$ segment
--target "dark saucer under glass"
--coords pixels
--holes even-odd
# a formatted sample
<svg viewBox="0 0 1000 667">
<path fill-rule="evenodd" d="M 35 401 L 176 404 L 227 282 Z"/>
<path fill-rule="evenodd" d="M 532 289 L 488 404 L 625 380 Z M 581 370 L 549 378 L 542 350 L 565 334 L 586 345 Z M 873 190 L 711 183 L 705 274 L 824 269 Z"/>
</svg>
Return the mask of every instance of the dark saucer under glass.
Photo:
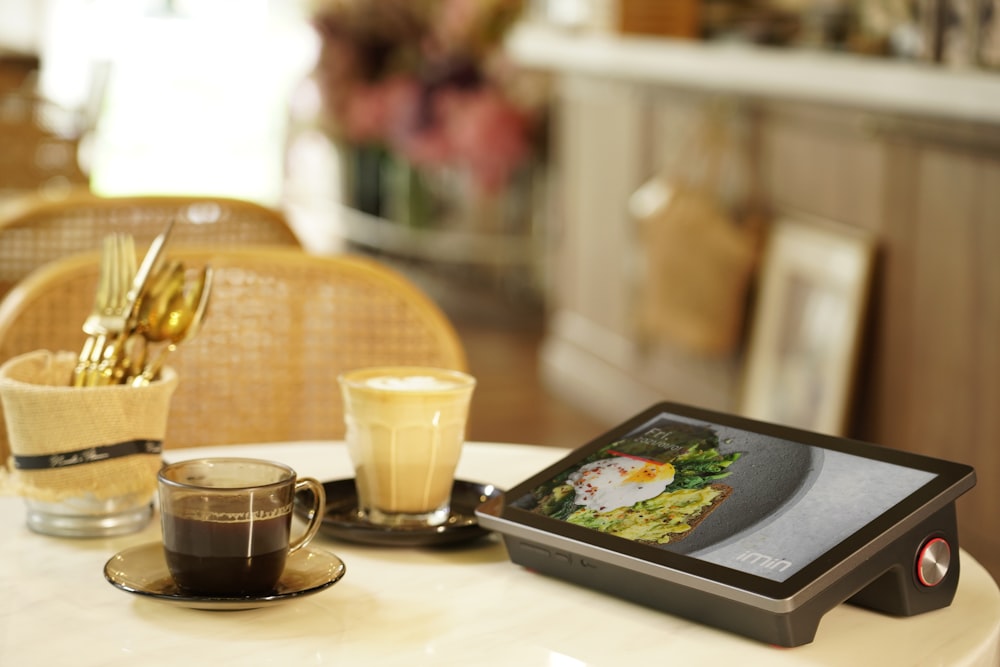
<svg viewBox="0 0 1000 667">
<path fill-rule="evenodd" d="M 339 540 L 370 545 L 411 547 L 416 546 L 437 546 L 477 540 L 489 533 L 479 525 L 474 511 L 481 503 L 501 495 L 502 491 L 493 485 L 459 480 L 454 481 L 451 500 L 451 512 L 446 522 L 440 526 L 399 528 L 372 524 L 359 514 L 356 488 L 353 478 L 323 482 L 326 498 L 326 511 L 319 530 L 322 534 Z M 307 510 L 309 503 L 297 501 L 295 511 L 302 517 Z"/>
</svg>

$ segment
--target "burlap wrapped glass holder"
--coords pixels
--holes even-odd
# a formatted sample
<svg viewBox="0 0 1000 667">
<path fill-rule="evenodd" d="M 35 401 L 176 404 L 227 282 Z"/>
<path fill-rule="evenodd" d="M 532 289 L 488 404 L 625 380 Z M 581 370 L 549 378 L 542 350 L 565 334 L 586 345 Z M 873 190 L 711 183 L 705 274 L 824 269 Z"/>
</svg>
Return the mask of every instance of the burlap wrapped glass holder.
<svg viewBox="0 0 1000 667">
<path fill-rule="evenodd" d="M 144 528 L 151 519 L 170 401 L 179 379 L 171 368 L 164 369 L 159 380 L 142 387 L 119 385 L 80 388 L 70 386 L 70 377 L 76 362 L 76 353 L 36 351 L 11 359 L 0 367 L 0 393 L 13 461 L 11 476 L 15 489 L 26 499 L 28 527 L 37 533 L 70 537 L 94 537 L 127 534 Z"/>
</svg>

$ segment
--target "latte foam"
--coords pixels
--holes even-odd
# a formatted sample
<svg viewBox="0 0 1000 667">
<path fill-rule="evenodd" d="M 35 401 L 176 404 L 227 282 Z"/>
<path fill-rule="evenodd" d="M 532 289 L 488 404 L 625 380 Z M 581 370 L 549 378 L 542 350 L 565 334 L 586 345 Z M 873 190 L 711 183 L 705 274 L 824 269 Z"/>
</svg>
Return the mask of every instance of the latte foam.
<svg viewBox="0 0 1000 667">
<path fill-rule="evenodd" d="M 411 376 L 379 376 L 368 378 L 363 382 L 365 386 L 375 389 L 390 391 L 427 391 L 456 389 L 460 387 L 459 383 L 448 379 L 426 375 L 413 375 Z"/>
</svg>

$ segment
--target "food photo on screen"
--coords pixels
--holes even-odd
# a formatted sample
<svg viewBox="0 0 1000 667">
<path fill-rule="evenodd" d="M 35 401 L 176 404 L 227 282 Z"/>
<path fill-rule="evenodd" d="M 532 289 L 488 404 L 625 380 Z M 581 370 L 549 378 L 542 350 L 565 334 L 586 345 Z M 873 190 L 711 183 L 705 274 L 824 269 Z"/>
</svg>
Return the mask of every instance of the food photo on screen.
<svg viewBox="0 0 1000 667">
<path fill-rule="evenodd" d="M 931 480 L 932 473 L 717 424 L 706 424 L 680 415 L 663 414 L 590 453 L 513 503 L 516 507 L 557 520 L 711 562 L 776 581 L 786 579 Z"/>
</svg>

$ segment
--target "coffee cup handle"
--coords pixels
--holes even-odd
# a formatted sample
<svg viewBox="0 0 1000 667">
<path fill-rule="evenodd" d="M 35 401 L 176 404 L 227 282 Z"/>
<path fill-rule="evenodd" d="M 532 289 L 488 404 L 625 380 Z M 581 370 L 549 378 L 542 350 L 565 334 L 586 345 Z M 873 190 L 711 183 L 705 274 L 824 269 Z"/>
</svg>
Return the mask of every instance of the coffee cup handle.
<svg viewBox="0 0 1000 667">
<path fill-rule="evenodd" d="M 308 544 L 316 535 L 320 527 L 325 511 L 325 491 L 321 483 L 315 479 L 307 477 L 297 479 L 295 486 L 295 494 L 308 489 L 312 497 L 312 505 L 306 518 L 307 524 L 306 528 L 302 535 L 292 540 L 289 544 L 289 553 L 293 553 Z"/>
</svg>

